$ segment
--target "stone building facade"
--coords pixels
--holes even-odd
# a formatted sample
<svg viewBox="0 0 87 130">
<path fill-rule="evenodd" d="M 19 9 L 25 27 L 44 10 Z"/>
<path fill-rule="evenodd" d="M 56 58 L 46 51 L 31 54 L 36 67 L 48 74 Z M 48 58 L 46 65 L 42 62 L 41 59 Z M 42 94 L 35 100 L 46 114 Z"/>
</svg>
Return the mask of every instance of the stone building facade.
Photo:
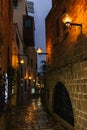
<svg viewBox="0 0 87 130">
<path fill-rule="evenodd" d="M 0 0 L 0 128 L 1 130 L 5 130 L 6 128 L 8 117 L 8 111 L 6 114 L 6 111 L 9 105 L 10 98 L 8 97 L 9 89 L 8 85 L 6 85 L 7 77 L 8 66 L 11 64 L 11 56 L 9 50 L 11 50 L 12 46 L 13 35 L 12 30 L 13 32 L 13 13 L 12 2 L 11 0 L 7 1 L 9 0 Z"/>
<path fill-rule="evenodd" d="M 58 0 L 53 0 L 52 3 L 52 8 L 47 17 L 46 18 L 46 50 L 49 54 L 47 58 L 47 63 L 48 67 L 46 81 L 47 92 L 46 95 L 46 102 L 50 111 L 56 118 L 64 127 L 65 129 L 69 129 L 69 130 L 73 129 L 78 130 L 86 130 L 87 128 L 87 29 L 86 31 L 87 24 L 86 19 L 87 21 L 87 4 L 86 0 L 62 0 L 64 1 Z M 79 26 L 70 26 L 69 28 L 64 25 L 62 21 L 62 17 L 65 12 L 66 14 L 66 12 L 70 14 L 72 18 L 72 23 L 75 23 L 82 24 L 82 28 Z"/>
<path fill-rule="evenodd" d="M 16 0 L 16 1 L 14 0 L 13 11 L 13 22 L 16 26 L 17 24 L 18 31 L 14 33 L 16 33 L 16 37 L 15 38 L 14 43 L 17 47 L 17 48 L 14 53 L 19 54 L 20 56 L 19 61 L 22 57 L 24 60 L 24 64 L 20 65 L 19 66 L 19 73 L 21 73 L 22 71 L 22 77 L 20 77 L 20 79 L 22 83 L 17 85 L 18 86 L 22 85 L 22 87 L 20 87 L 20 90 L 17 90 L 18 91 L 17 94 L 19 99 L 18 104 L 19 104 L 24 101 L 30 96 L 31 96 L 31 90 L 35 87 L 35 83 L 37 75 L 37 67 L 36 69 L 37 63 L 37 54 L 35 49 L 34 36 L 34 18 L 29 16 L 28 17 L 27 2 L 26 0 Z M 17 87 L 18 89 L 19 89 L 19 87 Z M 17 69 L 17 64 L 16 67 Z M 21 72 L 20 71 L 21 69 Z"/>
<path fill-rule="evenodd" d="M 23 15 L 27 15 L 26 8 L 26 0 L 0 0 L 0 130 L 4 130 L 8 129 L 7 126 L 10 119 L 10 111 L 13 107 L 18 105 L 24 101 L 28 98 L 30 90 L 30 86 L 28 85 L 34 86 L 35 82 L 35 79 L 37 75 L 37 71 L 36 67 L 37 61 L 37 55 L 35 50 L 33 46 L 31 49 L 30 48 L 32 54 L 30 55 L 32 56 L 31 58 L 28 52 L 24 53 L 23 31 Z M 19 61 L 23 58 L 25 61 L 24 65 L 19 63 L 21 62 Z M 30 78 L 29 80 L 29 76 L 32 76 L 31 80 Z M 14 10 L 13 11 L 13 6 L 16 9 Z M 30 72 L 32 68 L 32 72 L 30 74 Z M 25 50 L 28 51 L 29 48 Z M 33 58 L 33 62 L 32 60 Z"/>
<path fill-rule="evenodd" d="M 12 31 L 13 25 L 12 18 L 13 20 L 12 4 L 12 3 L 11 1 L 7 2 L 9 1 L 0 0 L 1 3 L 0 4 L 1 8 L 0 6 L 0 47 L 1 45 L 0 50 L 0 62 L 1 60 L 0 64 L 0 68 L 2 68 L 2 71 L 7 71 L 7 68 L 10 63 L 8 63 L 8 60 L 9 58 L 7 54 L 10 52 L 8 52 L 9 48 L 11 48 L 12 41 L 13 37 Z M 6 6 L 6 8 L 3 7 Z"/>
</svg>

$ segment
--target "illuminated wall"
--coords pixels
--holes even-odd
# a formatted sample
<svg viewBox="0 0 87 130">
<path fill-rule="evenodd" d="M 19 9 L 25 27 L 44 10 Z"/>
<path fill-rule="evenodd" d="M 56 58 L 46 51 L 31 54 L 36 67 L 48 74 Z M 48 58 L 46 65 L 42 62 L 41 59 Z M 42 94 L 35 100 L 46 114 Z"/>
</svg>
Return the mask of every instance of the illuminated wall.
<svg viewBox="0 0 87 130">
<path fill-rule="evenodd" d="M 87 21 L 86 23 L 87 17 L 87 2 L 84 0 L 64 0 L 62 1 L 58 0 L 60 1 L 55 1 L 52 8 L 50 12 L 46 18 L 46 48 L 49 53 L 49 65 L 48 70 L 46 76 L 47 77 L 46 81 L 47 91 L 49 91 L 46 100 L 49 105 L 48 106 L 50 111 L 53 112 L 53 105 L 54 99 L 53 101 L 54 91 L 55 85 L 60 81 L 65 86 L 67 91 L 69 94 L 70 99 L 72 106 L 73 113 L 74 119 L 74 127 L 72 128 L 62 121 L 62 124 L 65 125 L 66 129 L 68 128 L 71 129 L 75 128 L 76 130 L 80 129 L 82 130 L 86 130 L 87 126 L 87 122 L 86 118 L 87 112 L 87 100 L 85 96 L 86 94 L 87 96 L 87 85 L 86 87 L 87 81 L 87 33 L 87 29 L 86 31 L 87 25 Z M 63 12 L 67 12 L 71 15 L 73 24 L 74 23 L 82 23 L 82 35 L 80 32 L 80 28 L 77 26 L 71 26 L 70 28 L 66 28 L 62 21 L 62 15 L 65 13 Z M 61 121 L 57 115 L 59 121 L 61 122 Z M 58 25 L 57 23 L 59 23 L 59 27 Z"/>
</svg>

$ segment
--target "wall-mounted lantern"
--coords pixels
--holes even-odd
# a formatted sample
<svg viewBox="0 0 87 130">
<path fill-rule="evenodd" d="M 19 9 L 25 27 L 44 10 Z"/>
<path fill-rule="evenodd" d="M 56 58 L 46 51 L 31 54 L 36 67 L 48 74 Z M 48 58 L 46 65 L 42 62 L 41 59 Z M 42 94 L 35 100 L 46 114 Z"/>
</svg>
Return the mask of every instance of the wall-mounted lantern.
<svg viewBox="0 0 87 130">
<path fill-rule="evenodd" d="M 21 60 L 21 57 L 25 57 L 26 55 L 28 61 L 28 55 L 20 54 L 19 53 L 17 54 L 16 55 L 15 53 L 11 55 L 18 56 L 19 60 L 18 59 L 18 64 L 24 64 L 24 59 L 22 58 Z"/>
<path fill-rule="evenodd" d="M 24 59 L 20 59 L 19 64 L 24 64 Z"/>
<path fill-rule="evenodd" d="M 44 55 L 47 55 L 48 59 L 48 64 L 49 62 L 49 53 L 44 53 L 41 48 L 37 48 L 36 50 L 37 54 L 39 54 L 40 56 Z"/>
<path fill-rule="evenodd" d="M 79 26 L 81 31 L 82 34 L 82 24 L 78 23 L 72 23 L 72 18 L 68 15 L 70 14 L 66 13 L 62 16 L 62 20 L 63 22 L 67 27 L 72 26 Z"/>
<path fill-rule="evenodd" d="M 29 76 L 29 80 L 33 79 L 32 78 L 32 76 Z"/>
<path fill-rule="evenodd" d="M 48 55 L 48 53 L 43 53 L 42 49 L 41 48 L 37 48 L 36 52 L 38 53 L 36 54 L 43 55 Z"/>
</svg>

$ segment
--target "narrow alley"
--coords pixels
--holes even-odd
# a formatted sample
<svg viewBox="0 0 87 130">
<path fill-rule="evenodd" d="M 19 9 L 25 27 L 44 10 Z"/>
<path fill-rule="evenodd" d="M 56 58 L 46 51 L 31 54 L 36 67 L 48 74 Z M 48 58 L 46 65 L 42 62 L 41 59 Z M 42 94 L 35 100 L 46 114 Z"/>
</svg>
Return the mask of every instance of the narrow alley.
<svg viewBox="0 0 87 130">
<path fill-rule="evenodd" d="M 41 102 L 41 99 L 39 98 L 35 99 L 33 99 L 25 104 L 19 107 L 15 110 L 15 109 L 12 111 L 10 121 L 8 125 L 9 125 L 7 129 L 10 130 L 64 130 L 64 128 L 62 128 L 60 124 L 55 122 L 55 121 L 51 116 L 51 115 L 47 113 L 44 107 Z"/>
</svg>

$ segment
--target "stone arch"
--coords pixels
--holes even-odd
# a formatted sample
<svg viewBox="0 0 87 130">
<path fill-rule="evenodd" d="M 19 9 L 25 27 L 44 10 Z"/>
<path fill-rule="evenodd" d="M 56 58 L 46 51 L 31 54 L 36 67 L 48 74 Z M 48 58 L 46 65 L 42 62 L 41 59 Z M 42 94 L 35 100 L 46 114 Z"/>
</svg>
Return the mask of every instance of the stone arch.
<svg viewBox="0 0 87 130">
<path fill-rule="evenodd" d="M 73 126 L 74 126 L 74 119 L 72 105 L 68 92 L 63 83 L 59 81 L 54 88 L 53 97 L 53 112 L 55 113 L 67 122 Z"/>
</svg>

